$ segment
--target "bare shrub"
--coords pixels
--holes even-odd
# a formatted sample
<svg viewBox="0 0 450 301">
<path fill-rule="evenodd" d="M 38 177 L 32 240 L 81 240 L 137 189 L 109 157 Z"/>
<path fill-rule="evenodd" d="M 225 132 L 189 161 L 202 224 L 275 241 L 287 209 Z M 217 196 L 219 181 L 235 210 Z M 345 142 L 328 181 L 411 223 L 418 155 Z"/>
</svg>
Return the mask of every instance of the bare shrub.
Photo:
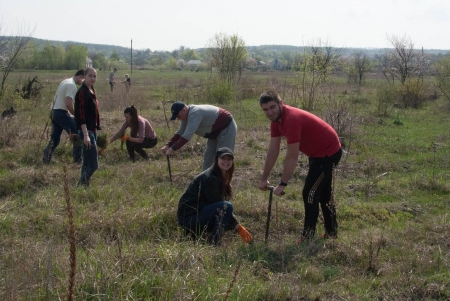
<svg viewBox="0 0 450 301">
<path fill-rule="evenodd" d="M 330 96 L 326 104 L 326 107 L 324 113 L 324 120 L 333 127 L 338 134 L 344 136 L 350 132 L 351 124 L 351 116 L 349 111 L 348 106 L 345 100 L 341 98 L 337 98 L 335 99 Z"/>
<path fill-rule="evenodd" d="M 427 99 L 427 94 L 425 91 L 426 89 L 423 82 L 417 79 L 406 81 L 401 93 L 402 93 L 402 101 L 405 108 L 409 107 L 412 108 L 422 108 L 423 104 Z"/>
<path fill-rule="evenodd" d="M 226 82 L 215 79 L 214 79 L 199 87 L 195 96 L 196 103 L 200 103 L 202 102 L 206 103 L 219 104 L 227 104 L 236 99 L 236 91 L 233 85 Z"/>
<path fill-rule="evenodd" d="M 257 81 L 250 77 L 244 77 L 246 76 L 242 77 L 238 87 L 237 88 L 237 94 L 240 95 L 240 100 L 247 99 L 257 99 L 259 96 L 263 88 L 262 87 L 261 83 Z"/>
<path fill-rule="evenodd" d="M 393 105 L 399 105 L 395 103 L 399 96 L 397 91 L 396 91 L 394 86 L 389 84 L 385 84 L 377 90 L 377 99 L 378 103 L 377 112 L 380 116 L 388 116 Z"/>
<path fill-rule="evenodd" d="M 450 102 L 450 56 L 446 56 L 439 59 L 438 60 L 435 64 L 436 76 L 435 75 L 436 85 L 437 87 L 440 91 L 446 100 Z"/>
<path fill-rule="evenodd" d="M 13 115 L 13 117 L 0 118 L 0 148 L 7 147 L 13 147 L 17 142 L 19 138 L 17 134 L 17 129 L 20 128 L 20 123 L 17 117 Z"/>
<path fill-rule="evenodd" d="M 280 79 L 279 77 L 271 77 L 266 80 L 266 87 L 271 90 L 278 91 L 279 91 L 281 98 L 284 99 L 284 96 L 282 92 L 284 90 L 283 87 L 283 83 Z"/>
</svg>

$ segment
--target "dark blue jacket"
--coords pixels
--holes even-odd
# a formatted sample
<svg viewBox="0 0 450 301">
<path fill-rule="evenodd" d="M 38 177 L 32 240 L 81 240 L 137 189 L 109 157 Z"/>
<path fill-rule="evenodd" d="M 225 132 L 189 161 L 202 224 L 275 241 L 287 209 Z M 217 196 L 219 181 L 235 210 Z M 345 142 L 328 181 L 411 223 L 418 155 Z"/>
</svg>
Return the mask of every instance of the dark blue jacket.
<svg viewBox="0 0 450 301">
<path fill-rule="evenodd" d="M 178 218 L 182 218 L 198 212 L 203 206 L 213 203 L 223 201 L 222 193 L 221 190 L 223 181 L 221 175 L 211 167 L 195 177 L 195 179 L 190 184 L 182 196 L 179 201 L 177 214 Z"/>
</svg>

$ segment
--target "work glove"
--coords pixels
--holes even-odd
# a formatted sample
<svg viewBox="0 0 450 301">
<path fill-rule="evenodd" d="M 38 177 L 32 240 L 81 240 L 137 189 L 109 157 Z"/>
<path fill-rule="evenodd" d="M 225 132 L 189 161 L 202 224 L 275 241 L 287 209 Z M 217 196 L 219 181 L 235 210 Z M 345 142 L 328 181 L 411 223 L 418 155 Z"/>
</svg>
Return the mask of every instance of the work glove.
<svg viewBox="0 0 450 301">
<path fill-rule="evenodd" d="M 129 140 L 130 137 L 125 135 L 121 137 L 121 140 L 124 141 Z"/>
<path fill-rule="evenodd" d="M 250 233 L 246 228 L 239 224 L 237 227 L 237 231 L 238 233 L 241 237 L 246 243 L 251 243 L 253 239 L 252 235 Z"/>
</svg>

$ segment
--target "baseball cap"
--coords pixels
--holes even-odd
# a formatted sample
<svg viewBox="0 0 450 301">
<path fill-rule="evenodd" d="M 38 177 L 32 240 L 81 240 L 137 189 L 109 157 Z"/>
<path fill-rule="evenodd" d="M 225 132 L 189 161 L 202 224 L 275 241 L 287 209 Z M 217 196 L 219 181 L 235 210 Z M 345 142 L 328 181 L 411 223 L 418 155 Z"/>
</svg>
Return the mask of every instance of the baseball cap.
<svg viewBox="0 0 450 301">
<path fill-rule="evenodd" d="M 234 160 L 234 155 L 233 151 L 229 148 L 225 147 L 222 147 L 218 149 L 216 153 L 216 157 L 220 158 L 226 155 L 228 155 L 232 157 Z"/>
<path fill-rule="evenodd" d="M 176 101 L 178 102 L 174 102 L 171 107 L 171 111 L 172 115 L 171 120 L 175 120 L 177 117 L 179 113 L 185 106 L 186 105 L 182 102 Z"/>
</svg>

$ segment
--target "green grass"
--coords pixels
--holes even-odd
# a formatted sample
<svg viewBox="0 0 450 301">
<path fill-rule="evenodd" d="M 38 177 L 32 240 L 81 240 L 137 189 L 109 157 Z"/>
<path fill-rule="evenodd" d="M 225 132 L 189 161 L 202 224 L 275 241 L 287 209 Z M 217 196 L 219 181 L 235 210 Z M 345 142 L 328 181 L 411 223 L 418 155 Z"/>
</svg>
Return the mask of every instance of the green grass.
<svg viewBox="0 0 450 301">
<path fill-rule="evenodd" d="M 252 232 L 255 243 L 247 246 L 235 233 L 226 233 L 223 245 L 218 248 L 187 240 L 177 225 L 176 214 L 178 200 L 193 177 L 200 172 L 205 140 L 196 136 L 170 159 L 173 182 L 169 181 L 167 162 L 159 149 L 177 129 L 177 122 L 166 124 L 162 101 L 174 99 L 205 104 L 201 87 L 209 82 L 209 72 L 168 72 L 136 70 L 131 76 L 133 87 L 128 95 L 119 82 L 115 93 L 109 93 L 106 71 L 101 71 L 96 86 L 99 99 L 102 129 L 110 137 L 121 126 L 125 106 L 135 104 L 141 114 L 150 120 L 158 135 L 159 144 L 148 152 L 151 160 L 131 163 L 119 140 L 109 145 L 99 160 L 100 166 L 93 177 L 91 188 L 76 187 L 81 167 L 71 163 L 71 145 L 65 133 L 49 167 L 41 163 L 42 152 L 48 141 L 48 129 L 43 131 L 48 117 L 50 100 L 59 82 L 72 72 L 25 71 L 12 73 L 10 82 L 37 74 L 44 86 L 40 99 L 22 100 L 10 92 L 0 99 L 2 108 L 14 105 L 18 112 L 12 119 L 0 120 L 0 300 L 65 300 L 70 265 L 69 260 L 68 223 L 62 166 L 66 164 L 77 239 L 75 297 L 79 300 L 224 300 L 228 291 L 229 300 L 450 300 L 449 276 L 450 222 L 448 208 L 450 191 L 449 176 L 450 156 L 448 147 L 450 122 L 448 105 L 442 100 L 426 103 L 422 109 L 395 109 L 387 116 L 378 116 L 376 93 L 381 81 L 368 80 L 358 93 L 342 79 L 334 80 L 326 87 L 331 93 L 329 99 L 320 101 L 314 112 L 320 116 L 332 114 L 338 100 L 343 102 L 349 115 L 347 130 L 339 134 L 346 139 L 347 150 L 336 172 L 335 195 L 340 230 L 338 239 L 324 241 L 318 238 L 307 244 L 295 245 L 302 229 L 304 214 L 301 192 L 307 169 L 307 159 L 302 155 L 283 198 L 274 197 L 269 240 L 264 242 L 268 194 L 257 189 L 270 137 L 268 121 L 258 106 L 257 95 L 268 88 L 284 88 L 284 100 L 289 104 L 300 104 L 300 100 L 291 98 L 293 89 L 283 73 L 246 74 L 247 87 L 254 86 L 253 93 L 241 100 L 233 100 L 222 106 L 234 114 L 238 127 L 233 203 L 238 220 Z M 283 142 L 281 155 L 270 177 L 272 183 L 279 181 L 285 149 Z M 403 125 L 394 124 L 398 113 Z M 119 71 L 115 76 L 120 80 L 125 72 Z M 324 228 L 319 221 L 318 237 Z M 170 116 L 168 102 L 165 113 Z"/>
</svg>

